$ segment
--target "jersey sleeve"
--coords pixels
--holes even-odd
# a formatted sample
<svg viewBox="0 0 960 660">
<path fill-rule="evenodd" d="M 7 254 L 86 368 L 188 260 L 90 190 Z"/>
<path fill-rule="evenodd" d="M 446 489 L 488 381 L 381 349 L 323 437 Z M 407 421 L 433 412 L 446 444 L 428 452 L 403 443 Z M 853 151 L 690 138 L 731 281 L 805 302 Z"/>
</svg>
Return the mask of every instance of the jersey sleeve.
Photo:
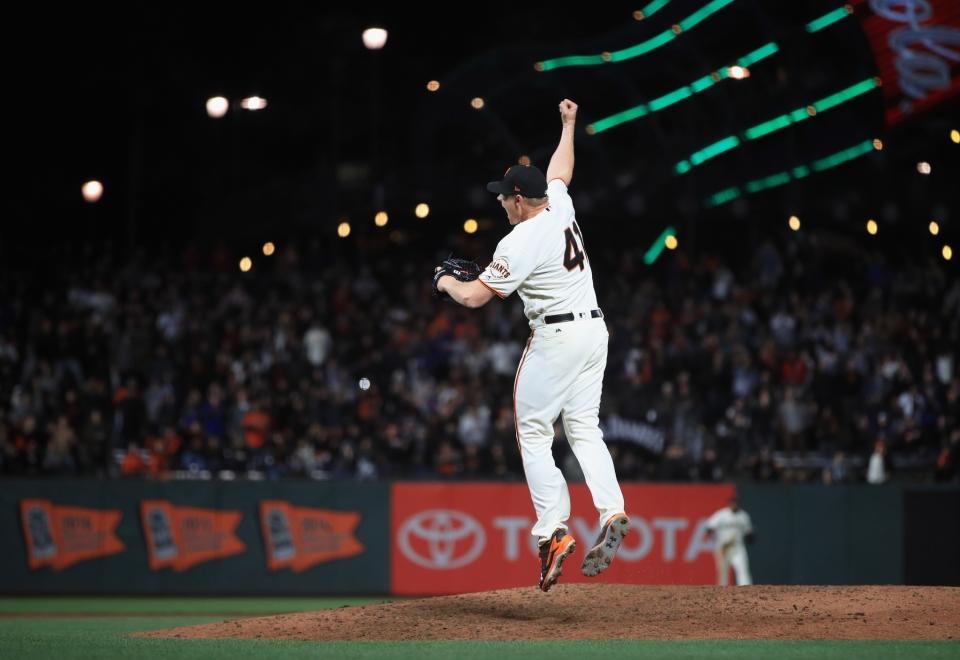
<svg viewBox="0 0 960 660">
<path fill-rule="evenodd" d="M 569 214 L 573 214 L 573 204 L 566 185 L 562 179 L 557 178 L 552 180 L 548 183 L 547 192 L 549 199 L 549 204 L 551 209 L 561 213 Z"/>
<path fill-rule="evenodd" d="M 748 535 L 753 532 L 752 521 L 749 515 L 744 510 L 744 522 L 745 524 L 744 535 Z"/>
<path fill-rule="evenodd" d="M 490 289 L 500 298 L 505 298 L 515 291 L 537 266 L 537 253 L 533 245 L 524 245 L 515 232 L 511 233 L 500 241 L 495 251 L 493 259 L 484 271 L 480 274 L 479 279 L 482 284 Z"/>
</svg>

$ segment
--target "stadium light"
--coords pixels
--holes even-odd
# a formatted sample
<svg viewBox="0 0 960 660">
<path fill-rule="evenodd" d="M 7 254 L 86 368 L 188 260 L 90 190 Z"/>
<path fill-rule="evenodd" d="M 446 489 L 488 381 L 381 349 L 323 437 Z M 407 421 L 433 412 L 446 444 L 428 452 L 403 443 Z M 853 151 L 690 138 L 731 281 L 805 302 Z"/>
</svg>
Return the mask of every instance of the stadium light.
<svg viewBox="0 0 960 660">
<path fill-rule="evenodd" d="M 426 86 L 427 90 L 431 92 L 435 92 L 439 90 L 440 86 L 439 81 L 435 80 L 430 80 Z"/>
<path fill-rule="evenodd" d="M 206 111 L 209 117 L 214 118 L 222 118 L 227 112 L 229 108 L 229 102 L 225 97 L 219 96 L 209 98 L 206 102 Z"/>
<path fill-rule="evenodd" d="M 868 219 L 866 226 L 867 232 L 871 235 L 876 235 L 878 232 L 878 226 L 877 222 L 873 219 Z"/>
<path fill-rule="evenodd" d="M 920 174 L 924 175 L 928 175 L 932 172 L 932 168 L 930 164 L 926 161 L 922 161 L 917 163 L 917 170 Z"/>
<path fill-rule="evenodd" d="M 267 100 L 258 96 L 253 96 L 242 99 L 239 105 L 244 109 L 254 111 L 263 109 L 267 107 Z"/>
<path fill-rule="evenodd" d="M 245 256 L 239 260 L 239 269 L 243 272 L 249 272 L 252 267 L 252 260 L 249 256 Z"/>
<path fill-rule="evenodd" d="M 471 101 L 471 105 L 474 109 L 479 110 L 483 108 L 485 104 L 484 98 L 479 97 L 474 97 Z"/>
<path fill-rule="evenodd" d="M 362 39 L 365 47 L 370 50 L 379 50 L 384 47 L 388 37 L 388 31 L 379 27 L 371 27 L 364 30 L 362 34 Z"/>
<path fill-rule="evenodd" d="M 464 222 L 463 227 L 464 231 L 469 234 L 472 234 L 476 232 L 478 228 L 478 224 L 476 220 L 471 217 Z"/>
<path fill-rule="evenodd" d="M 938 222 L 934 220 L 929 223 L 928 228 L 930 234 L 935 236 L 939 234 L 940 228 Z"/>
<path fill-rule="evenodd" d="M 422 219 L 426 218 L 430 212 L 430 208 L 427 203 L 421 202 L 416 205 L 415 210 L 415 214 L 417 218 Z"/>
<path fill-rule="evenodd" d="M 791 230 L 795 231 L 799 231 L 801 224 L 800 219 L 796 215 L 792 215 L 789 219 L 788 223 Z"/>
<path fill-rule="evenodd" d="M 952 258 L 952 249 L 950 245 L 944 245 L 942 249 L 942 256 L 946 261 L 950 261 Z"/>
<path fill-rule="evenodd" d="M 82 189 L 82 194 L 85 201 L 89 203 L 95 203 L 101 199 L 103 192 L 103 186 L 101 182 L 97 180 L 90 180 L 83 184 Z"/>
<path fill-rule="evenodd" d="M 270 242 L 265 242 L 262 247 L 262 251 L 265 256 L 272 256 L 275 252 L 275 247 L 274 243 Z"/>
<path fill-rule="evenodd" d="M 389 219 L 386 211 L 381 210 L 375 214 L 374 222 L 377 227 L 383 227 L 387 225 Z"/>
<path fill-rule="evenodd" d="M 737 80 L 741 80 L 749 77 L 750 73 L 748 68 L 739 65 L 735 65 L 728 68 L 728 77 Z"/>
<path fill-rule="evenodd" d="M 349 236 L 351 232 L 351 227 L 349 222 L 343 221 L 338 226 L 337 231 L 338 237 L 345 238 Z"/>
</svg>

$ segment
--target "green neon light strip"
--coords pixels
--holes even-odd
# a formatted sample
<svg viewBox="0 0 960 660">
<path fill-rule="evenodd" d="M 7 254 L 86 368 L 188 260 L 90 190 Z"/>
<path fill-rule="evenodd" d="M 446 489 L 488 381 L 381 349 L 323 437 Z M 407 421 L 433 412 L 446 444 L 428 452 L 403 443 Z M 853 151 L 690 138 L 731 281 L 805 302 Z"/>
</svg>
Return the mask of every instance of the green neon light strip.
<svg viewBox="0 0 960 660">
<path fill-rule="evenodd" d="M 749 128 L 744 133 L 747 140 L 753 140 L 784 128 L 792 123 L 803 121 L 811 117 L 805 106 Z M 810 104 L 819 113 L 831 109 L 857 97 L 877 87 L 877 82 L 874 78 L 870 78 Z"/>
<path fill-rule="evenodd" d="M 805 26 L 808 33 L 815 33 L 847 17 L 852 14 L 852 9 L 848 10 L 847 6 L 845 5 L 822 16 L 810 22 Z"/>
<path fill-rule="evenodd" d="M 537 64 L 536 68 L 539 72 L 544 72 L 570 66 L 585 66 L 619 62 L 638 57 L 659 48 L 679 36 L 669 29 L 643 42 L 622 50 L 610 52 L 607 58 L 600 54 L 594 55 L 582 55 L 566 56 L 542 61 Z M 734 0 L 713 0 L 703 7 L 680 21 L 681 34 L 700 23 L 713 14 L 733 3 Z M 660 9 L 667 2 L 663 2 L 654 9 Z M 659 4 L 654 2 L 650 4 L 647 8 Z"/>
<path fill-rule="evenodd" d="M 690 97 L 711 87 L 727 77 L 728 65 L 720 68 L 716 73 L 720 81 L 715 81 L 711 74 L 699 78 L 689 85 L 678 89 L 645 104 L 641 104 L 607 117 L 602 118 L 589 125 L 587 129 L 592 129 L 592 134 L 599 133 L 629 121 L 639 118 Z M 779 48 L 776 43 L 769 43 L 741 58 L 736 62 L 744 66 L 750 66 L 742 62 L 756 63 L 778 52 Z"/>
<path fill-rule="evenodd" d="M 670 0 L 654 0 L 640 10 L 644 18 L 648 18 L 668 4 Z"/>
<path fill-rule="evenodd" d="M 818 113 L 837 106 L 851 99 L 870 91 L 878 86 L 878 81 L 874 78 L 870 78 L 839 92 L 825 98 L 817 101 L 812 104 Z"/>
<path fill-rule="evenodd" d="M 779 186 L 808 176 L 811 172 L 821 172 L 860 157 L 874 150 L 872 140 L 868 140 L 815 161 L 808 166 L 803 165 L 795 167 L 790 170 L 774 174 L 747 182 L 743 188 L 748 193 L 753 193 Z M 718 206 L 737 198 L 743 194 L 739 187 L 734 186 L 715 193 L 704 200 L 704 206 L 709 207 Z"/>
<path fill-rule="evenodd" d="M 654 37 L 642 43 L 623 50 L 611 52 L 609 62 L 619 62 L 641 56 L 675 39 L 676 35 L 670 29 L 665 31 Z M 606 62 L 601 55 L 599 56 L 601 64 Z M 543 66 L 546 67 L 546 61 Z"/>
<path fill-rule="evenodd" d="M 747 193 L 753 193 L 757 192 L 789 183 L 792 180 L 790 172 L 782 172 L 764 178 L 748 182 L 745 187 Z"/>
<path fill-rule="evenodd" d="M 751 141 L 785 128 L 789 125 L 812 118 L 807 111 L 807 105 L 788 113 L 783 114 L 749 128 L 742 133 L 743 141 Z M 675 165 L 675 172 L 681 175 L 715 156 L 735 148 L 742 143 L 737 136 L 730 136 L 696 151 Z M 878 86 L 876 79 L 870 78 L 810 104 L 818 114 L 842 104 L 874 89 Z"/>
<path fill-rule="evenodd" d="M 874 150 L 872 141 L 867 141 L 813 162 L 810 166 L 814 172 L 820 172 L 831 168 L 857 158 Z"/>
<path fill-rule="evenodd" d="M 748 67 L 778 52 L 780 47 L 774 42 L 771 42 L 763 46 L 737 60 L 737 64 L 744 67 Z"/>
<path fill-rule="evenodd" d="M 566 56 L 546 61 L 541 64 L 539 71 L 546 71 L 557 68 L 573 66 L 581 66 L 601 64 L 605 62 L 601 56 Z"/>
<path fill-rule="evenodd" d="M 749 128 L 744 133 L 747 140 L 753 140 L 786 127 L 795 121 L 790 114 L 784 114 L 762 123 Z"/>
<path fill-rule="evenodd" d="M 730 188 L 720 191 L 710 196 L 706 202 L 706 206 L 717 206 L 737 198 L 742 194 L 739 188 L 734 186 Z"/>
<path fill-rule="evenodd" d="M 740 144 L 740 140 L 735 136 L 730 136 L 708 146 L 701 150 L 691 155 L 690 161 L 692 165 L 696 166 L 713 157 L 727 151 L 735 148 Z"/>
<path fill-rule="evenodd" d="M 653 264 L 663 251 L 665 248 L 665 242 L 667 237 L 672 235 L 675 236 L 676 232 L 674 227 L 670 226 L 664 230 L 644 255 L 644 262 L 647 266 Z"/>
<path fill-rule="evenodd" d="M 716 83 L 710 75 L 706 75 L 694 81 L 690 86 L 691 90 L 695 93 L 698 93 L 711 86 Z"/>
<path fill-rule="evenodd" d="M 699 10 L 679 22 L 681 29 L 685 32 L 700 23 L 707 18 L 725 7 L 731 4 L 734 0 L 713 0 Z"/>
<path fill-rule="evenodd" d="M 649 104 L 649 108 L 651 112 L 655 112 L 690 97 L 693 93 L 689 87 L 683 87 L 653 100 Z"/>
</svg>

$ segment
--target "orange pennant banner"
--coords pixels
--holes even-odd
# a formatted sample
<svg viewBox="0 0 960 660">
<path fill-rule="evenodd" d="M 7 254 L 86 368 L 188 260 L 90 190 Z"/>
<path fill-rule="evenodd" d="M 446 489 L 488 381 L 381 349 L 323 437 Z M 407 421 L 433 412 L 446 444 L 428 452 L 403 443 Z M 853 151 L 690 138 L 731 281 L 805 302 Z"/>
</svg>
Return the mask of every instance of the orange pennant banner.
<svg viewBox="0 0 960 660">
<path fill-rule="evenodd" d="M 170 567 L 178 572 L 186 570 L 200 563 L 242 553 L 246 548 L 245 544 L 234 534 L 242 518 L 240 511 L 227 511 L 184 506 L 176 506 L 165 500 L 142 500 L 141 505 L 141 519 L 148 548 L 149 568 L 155 571 Z"/>
<path fill-rule="evenodd" d="M 22 525 L 26 542 L 28 567 L 33 570 L 48 566 L 59 571 L 79 562 L 111 555 L 122 551 L 126 548 L 115 533 L 123 513 L 114 509 L 106 510 L 56 505 L 45 499 L 22 499 L 20 503 Z"/>
<path fill-rule="evenodd" d="M 268 569 L 274 571 L 289 568 L 296 572 L 301 572 L 320 563 L 358 555 L 364 551 L 364 546 L 353 536 L 361 518 L 360 512 L 347 512 L 294 506 L 285 501 L 266 500 L 260 502 L 260 517 Z"/>
</svg>

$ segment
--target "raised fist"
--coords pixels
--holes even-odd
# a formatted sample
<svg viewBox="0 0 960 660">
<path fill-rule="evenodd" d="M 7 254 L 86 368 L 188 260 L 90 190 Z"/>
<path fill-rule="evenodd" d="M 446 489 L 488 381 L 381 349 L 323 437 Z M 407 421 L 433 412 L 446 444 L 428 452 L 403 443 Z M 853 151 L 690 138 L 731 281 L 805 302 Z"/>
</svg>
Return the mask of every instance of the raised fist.
<svg viewBox="0 0 960 660">
<path fill-rule="evenodd" d="M 568 99 L 563 99 L 559 105 L 559 109 L 563 124 L 571 123 L 575 122 L 578 107 L 576 103 Z"/>
</svg>

